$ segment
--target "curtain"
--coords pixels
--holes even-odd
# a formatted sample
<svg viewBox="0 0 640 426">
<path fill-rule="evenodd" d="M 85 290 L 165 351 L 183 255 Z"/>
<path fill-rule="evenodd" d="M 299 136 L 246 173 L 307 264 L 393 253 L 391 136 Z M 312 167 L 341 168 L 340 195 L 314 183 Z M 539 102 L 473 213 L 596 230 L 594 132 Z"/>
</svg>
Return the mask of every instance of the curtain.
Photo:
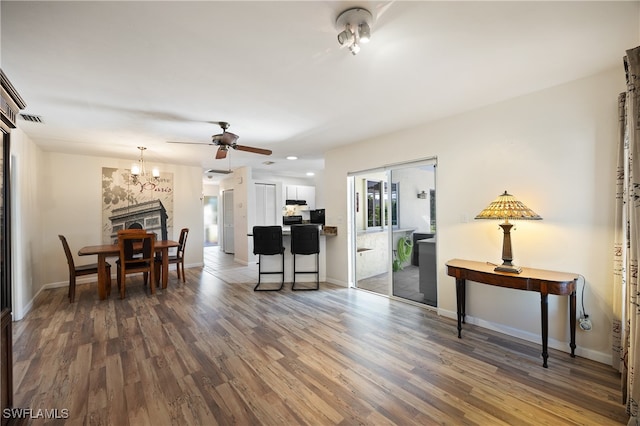
<svg viewBox="0 0 640 426">
<path fill-rule="evenodd" d="M 640 377 L 636 377 L 640 370 L 640 356 L 638 352 L 640 341 L 639 318 L 640 320 L 638 261 L 640 249 L 640 94 L 636 89 L 640 84 L 640 46 L 627 51 L 624 60 L 627 84 L 627 91 L 619 95 L 619 121 L 618 158 L 616 188 L 616 212 L 614 254 L 614 290 L 613 353 L 613 366 L 621 372 L 622 399 L 630 416 L 629 425 L 640 424 L 638 416 L 638 402 L 640 398 Z"/>
</svg>

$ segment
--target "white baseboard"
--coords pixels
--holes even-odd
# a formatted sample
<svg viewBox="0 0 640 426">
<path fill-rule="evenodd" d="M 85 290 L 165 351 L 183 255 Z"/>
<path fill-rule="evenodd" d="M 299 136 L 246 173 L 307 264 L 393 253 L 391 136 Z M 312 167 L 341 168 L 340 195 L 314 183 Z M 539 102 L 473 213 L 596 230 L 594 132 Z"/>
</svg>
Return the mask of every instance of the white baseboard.
<svg viewBox="0 0 640 426">
<path fill-rule="evenodd" d="M 330 278 L 326 278 L 325 281 L 329 283 L 348 288 L 348 283 L 344 281 Z"/>
<path fill-rule="evenodd" d="M 465 315 L 465 323 L 474 325 L 498 332 L 527 341 L 541 344 L 541 335 L 529 332 L 484 320 L 467 315 Z M 611 365 L 613 355 L 584 348 L 577 346 L 575 350 L 575 355 L 588 359 L 605 364 Z M 548 344 L 549 347 L 566 353 L 570 353 L 569 342 L 561 341 L 549 337 Z M 453 319 L 457 321 L 457 312 L 438 308 L 439 315 Z"/>
</svg>

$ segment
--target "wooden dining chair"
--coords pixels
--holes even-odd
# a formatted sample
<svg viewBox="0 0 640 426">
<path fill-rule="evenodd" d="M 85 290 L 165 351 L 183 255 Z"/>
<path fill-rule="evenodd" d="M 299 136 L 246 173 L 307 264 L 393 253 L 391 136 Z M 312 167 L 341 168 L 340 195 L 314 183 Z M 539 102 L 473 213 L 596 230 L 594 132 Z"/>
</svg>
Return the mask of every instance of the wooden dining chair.
<svg viewBox="0 0 640 426">
<path fill-rule="evenodd" d="M 151 295 L 155 293 L 155 287 L 156 283 L 155 274 L 155 243 L 156 235 L 145 230 L 136 229 L 118 230 L 119 259 L 116 261 L 117 267 L 117 282 L 121 299 L 124 299 L 126 294 L 126 275 L 133 273 L 143 273 L 145 287 L 149 281 Z"/>
<path fill-rule="evenodd" d="M 97 263 L 82 265 L 77 265 L 76 267 L 70 248 L 66 239 L 63 235 L 59 235 L 59 239 L 61 240 L 67 260 L 69 271 L 69 282 L 68 295 L 70 303 L 75 302 L 76 277 L 95 274 L 99 273 Z M 111 266 L 107 261 L 106 266 L 107 280 L 106 282 L 107 294 L 110 294 L 111 276 Z"/>
<path fill-rule="evenodd" d="M 169 255 L 168 260 L 168 264 L 176 264 L 176 268 L 178 279 L 182 278 L 182 281 L 185 282 L 184 261 L 184 252 L 189 230 L 188 228 L 182 228 L 180 234 L 177 250 L 175 255 Z"/>
</svg>

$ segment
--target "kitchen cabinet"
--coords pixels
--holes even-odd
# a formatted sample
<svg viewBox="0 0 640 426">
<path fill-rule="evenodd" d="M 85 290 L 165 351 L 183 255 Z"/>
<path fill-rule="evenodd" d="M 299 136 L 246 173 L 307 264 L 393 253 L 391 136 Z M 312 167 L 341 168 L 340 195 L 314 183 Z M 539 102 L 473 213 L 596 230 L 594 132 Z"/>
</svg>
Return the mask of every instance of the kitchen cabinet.
<svg viewBox="0 0 640 426">
<path fill-rule="evenodd" d="M 283 192 L 285 195 L 285 200 L 305 200 L 309 209 L 315 209 L 315 186 L 297 185 L 286 185 Z"/>
</svg>

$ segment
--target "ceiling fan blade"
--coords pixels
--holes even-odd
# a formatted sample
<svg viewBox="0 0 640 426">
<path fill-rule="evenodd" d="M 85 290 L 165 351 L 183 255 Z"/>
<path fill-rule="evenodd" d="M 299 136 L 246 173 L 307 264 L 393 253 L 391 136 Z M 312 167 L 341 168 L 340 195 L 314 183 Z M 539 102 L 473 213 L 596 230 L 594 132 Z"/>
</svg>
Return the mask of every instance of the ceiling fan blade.
<svg viewBox="0 0 640 426">
<path fill-rule="evenodd" d="M 227 150 L 228 151 L 226 147 L 220 146 L 217 151 L 216 154 L 215 158 L 218 159 L 222 159 L 226 158 L 227 154 Z"/>
<path fill-rule="evenodd" d="M 236 145 L 231 146 L 235 149 L 242 151 L 265 155 L 271 155 L 273 151 L 266 149 L 258 148 L 240 145 Z"/>
<path fill-rule="evenodd" d="M 185 144 L 204 145 L 214 145 L 216 144 L 205 142 L 196 142 L 178 141 L 167 141 L 167 143 L 181 144 Z"/>
</svg>

